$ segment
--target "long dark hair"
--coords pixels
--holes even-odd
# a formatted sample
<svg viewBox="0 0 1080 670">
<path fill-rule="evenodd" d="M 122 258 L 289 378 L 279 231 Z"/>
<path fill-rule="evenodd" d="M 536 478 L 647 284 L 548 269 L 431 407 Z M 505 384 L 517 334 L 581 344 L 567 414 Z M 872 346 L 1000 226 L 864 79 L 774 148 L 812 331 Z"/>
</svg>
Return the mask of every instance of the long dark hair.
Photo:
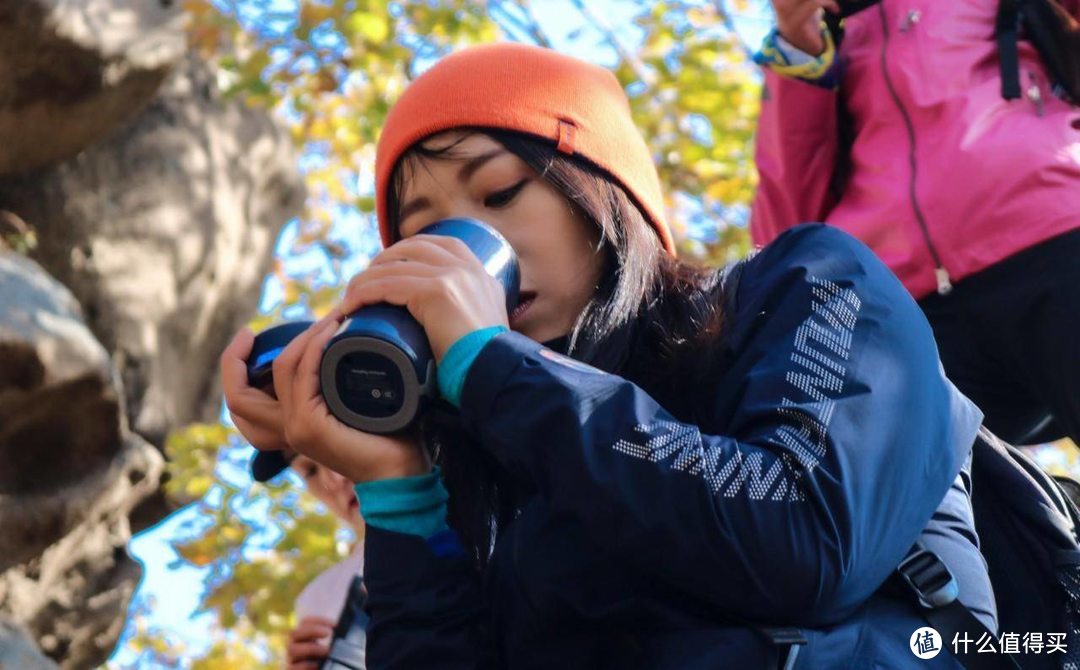
<svg viewBox="0 0 1080 670">
<path fill-rule="evenodd" d="M 413 170 L 422 169 L 425 160 L 456 160 L 458 144 L 473 132 L 489 136 L 517 156 L 557 190 L 600 231 L 598 250 L 603 256 L 602 274 L 592 297 L 569 334 L 564 353 L 600 369 L 625 377 L 645 389 L 668 410 L 691 383 L 716 371 L 724 322 L 721 273 L 677 260 L 664 251 L 662 245 L 634 201 L 615 180 L 589 162 L 559 153 L 549 141 L 502 129 L 468 129 L 455 143 L 434 150 L 419 142 L 404 155 L 392 174 L 387 211 L 396 237 L 401 210 L 400 194 Z M 523 490 L 456 424 L 437 413 L 421 427 L 421 434 L 441 468 L 450 496 L 448 519 L 481 568 L 485 565 L 496 536 L 513 518 L 531 492 Z"/>
</svg>

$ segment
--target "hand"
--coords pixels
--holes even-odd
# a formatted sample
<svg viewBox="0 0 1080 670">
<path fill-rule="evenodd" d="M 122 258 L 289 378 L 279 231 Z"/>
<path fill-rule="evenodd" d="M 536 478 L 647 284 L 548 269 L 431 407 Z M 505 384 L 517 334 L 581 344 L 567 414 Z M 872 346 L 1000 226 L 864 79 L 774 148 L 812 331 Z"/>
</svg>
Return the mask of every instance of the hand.
<svg viewBox="0 0 1080 670">
<path fill-rule="evenodd" d="M 287 646 L 287 670 L 317 670 L 322 661 L 328 656 L 330 650 L 326 640 L 333 638 L 334 622 L 322 617 L 310 616 L 301 620 L 296 627 L 289 634 L 289 640 Z"/>
<path fill-rule="evenodd" d="M 399 242 L 380 253 L 368 268 L 350 281 L 340 311 L 347 315 L 362 306 L 383 302 L 405 306 L 425 330 L 437 363 L 441 361 L 449 347 L 461 337 L 475 330 L 496 325 L 508 326 L 505 292 L 501 284 L 487 273 L 481 263 L 463 241 L 454 238 L 435 235 L 415 235 Z"/>
<path fill-rule="evenodd" d="M 252 387 L 248 384 L 246 359 L 250 356 L 255 336 L 248 328 L 242 328 L 234 337 L 220 357 L 220 372 L 225 401 L 233 422 L 244 437 L 259 450 L 268 451 L 282 450 L 288 448 L 285 438 L 280 405 L 275 397 L 260 389 Z"/>
<path fill-rule="evenodd" d="M 383 436 L 364 433 L 342 423 L 330 413 L 322 394 L 320 384 L 320 369 L 323 352 L 339 326 L 340 316 L 336 313 L 312 326 L 289 343 L 273 363 L 274 389 L 280 404 L 280 419 L 287 446 L 355 482 L 361 482 L 426 474 L 432 469 L 427 454 L 413 438 L 404 435 Z"/>
<path fill-rule="evenodd" d="M 825 48 L 820 25 L 822 14 L 825 9 L 837 14 L 841 11 L 836 0 L 771 0 L 776 14 L 777 29 L 781 36 L 795 47 L 813 56 L 821 55 Z"/>
</svg>

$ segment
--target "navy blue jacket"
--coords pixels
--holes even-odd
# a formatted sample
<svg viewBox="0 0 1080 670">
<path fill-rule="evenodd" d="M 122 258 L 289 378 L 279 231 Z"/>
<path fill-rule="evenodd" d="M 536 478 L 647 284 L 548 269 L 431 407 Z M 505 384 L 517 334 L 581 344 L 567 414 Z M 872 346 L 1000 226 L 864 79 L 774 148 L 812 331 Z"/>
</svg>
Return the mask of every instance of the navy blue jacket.
<svg viewBox="0 0 1080 670">
<path fill-rule="evenodd" d="M 932 539 L 960 581 L 961 597 L 993 627 L 993 599 L 970 518 L 970 484 L 964 468 L 982 416 L 943 376 L 929 326 L 915 303 L 889 270 L 861 243 L 833 228 L 810 224 L 789 231 L 740 267 L 723 340 L 724 372 L 708 388 L 686 388 L 688 404 L 709 409 L 696 424 L 682 422 L 632 382 L 562 356 L 516 333 L 501 334 L 483 349 L 467 376 L 462 398 L 462 420 L 479 441 L 525 488 L 538 492 L 499 538 L 487 574 L 478 576 L 451 531 L 427 539 L 370 528 L 366 540 L 370 668 L 675 668 L 761 668 L 769 644 L 744 621 L 801 627 L 808 640 L 796 668 L 958 668 L 947 651 L 932 661 L 920 661 L 908 650 L 909 637 L 923 622 L 913 604 L 880 588 L 918 537 Z"/>
</svg>

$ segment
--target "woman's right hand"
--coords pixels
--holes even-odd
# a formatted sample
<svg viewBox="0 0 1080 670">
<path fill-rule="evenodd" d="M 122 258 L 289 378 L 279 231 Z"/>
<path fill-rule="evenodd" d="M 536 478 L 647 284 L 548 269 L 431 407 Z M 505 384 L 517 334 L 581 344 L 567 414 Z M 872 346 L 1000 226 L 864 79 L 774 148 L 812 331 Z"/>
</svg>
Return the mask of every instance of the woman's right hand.
<svg viewBox="0 0 1080 670">
<path fill-rule="evenodd" d="M 274 391 L 280 403 L 280 421 L 288 447 L 335 471 L 355 483 L 428 474 L 431 470 L 431 463 L 427 453 L 413 436 L 408 434 L 379 435 L 362 432 L 343 423 L 329 411 L 321 390 L 320 369 L 323 352 L 340 325 L 341 315 L 332 315 L 315 324 L 291 341 L 273 362 Z"/>
<path fill-rule="evenodd" d="M 274 395 L 247 384 L 246 360 L 253 344 L 253 335 L 247 328 L 239 332 L 221 356 L 222 383 L 228 409 L 237 427 L 253 446 L 262 451 L 288 449 L 304 455 L 355 482 L 428 474 L 432 466 L 426 453 L 415 439 L 406 435 L 375 435 L 362 432 L 343 424 L 328 411 L 319 386 L 319 366 L 323 350 L 336 331 L 341 315 L 335 312 L 316 323 L 289 343 L 273 363 Z"/>
<path fill-rule="evenodd" d="M 289 448 L 285 438 L 280 402 L 272 395 L 248 384 L 247 364 L 254 342 L 254 333 L 246 327 L 238 331 L 219 359 L 221 379 L 225 402 L 233 422 L 250 444 L 261 451 L 277 451 Z"/>
<path fill-rule="evenodd" d="M 317 670 L 319 666 L 328 655 L 330 650 L 327 641 L 333 638 L 334 622 L 322 617 L 310 616 L 302 619 L 290 633 L 286 650 L 287 654 L 287 670 Z"/>
<path fill-rule="evenodd" d="M 807 54 L 817 56 L 824 52 L 825 44 L 821 31 L 821 17 L 824 9 L 838 14 L 840 10 L 836 0 L 771 0 L 776 14 L 777 31 L 789 43 Z"/>
</svg>

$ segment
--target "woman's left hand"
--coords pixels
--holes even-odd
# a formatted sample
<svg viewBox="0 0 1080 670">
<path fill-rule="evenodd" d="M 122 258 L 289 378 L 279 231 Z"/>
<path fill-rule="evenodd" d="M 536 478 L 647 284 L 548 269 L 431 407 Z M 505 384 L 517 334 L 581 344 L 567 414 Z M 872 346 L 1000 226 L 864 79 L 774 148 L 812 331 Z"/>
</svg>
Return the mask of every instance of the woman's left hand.
<svg viewBox="0 0 1080 670">
<path fill-rule="evenodd" d="M 383 302 L 405 306 L 425 330 L 437 362 L 441 361 L 449 347 L 461 337 L 478 329 L 499 325 L 508 326 L 504 291 L 498 280 L 488 275 L 480 261 L 460 239 L 435 235 L 416 235 L 398 242 L 380 253 L 365 270 L 350 280 L 340 311 L 347 315 L 363 306 Z"/>
</svg>

